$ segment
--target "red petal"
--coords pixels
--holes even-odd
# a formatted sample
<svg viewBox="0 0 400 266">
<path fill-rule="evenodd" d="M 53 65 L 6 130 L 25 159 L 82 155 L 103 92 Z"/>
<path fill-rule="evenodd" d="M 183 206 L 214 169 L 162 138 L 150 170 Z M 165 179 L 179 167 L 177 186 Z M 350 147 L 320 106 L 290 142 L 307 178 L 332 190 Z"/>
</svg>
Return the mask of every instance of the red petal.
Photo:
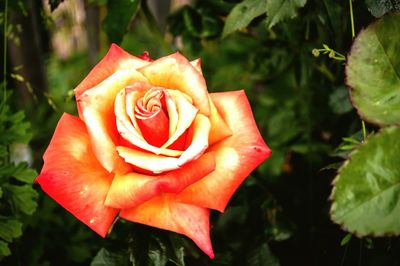
<svg viewBox="0 0 400 266">
<path fill-rule="evenodd" d="M 83 93 L 87 90 L 92 88 L 107 78 L 115 72 L 122 69 L 136 69 L 144 66 L 150 63 L 149 62 L 136 57 L 131 55 L 122 49 L 116 44 L 112 44 L 109 50 L 103 59 L 97 64 L 80 84 L 74 90 L 76 98 L 78 99 L 82 93 Z"/>
<path fill-rule="evenodd" d="M 125 175 L 116 175 L 109 190 L 106 201 L 106 205 L 114 208 L 125 209 L 135 207 L 140 204 L 163 192 L 178 193 L 188 186 L 202 178 L 211 172 L 215 169 L 215 158 L 214 153 L 207 153 L 197 160 L 189 163 L 177 170 L 168 172 L 165 174 L 153 176 L 133 172 Z"/>
<path fill-rule="evenodd" d="M 211 94 L 211 97 L 221 115 L 232 130 L 233 135 L 211 146 L 208 151 L 216 151 L 216 170 L 204 178 L 192 185 L 188 187 L 178 195 L 179 199 L 183 202 L 217 210 L 222 212 L 225 208 L 229 200 L 238 187 L 253 170 L 270 155 L 271 151 L 263 140 L 258 130 L 252 114 L 250 106 L 244 91 L 231 91 L 233 92 L 215 93 Z"/>
<path fill-rule="evenodd" d="M 117 172 L 126 172 L 128 168 L 125 165 L 124 161 L 117 154 L 115 147 L 118 142 L 118 135 L 114 112 L 114 103 L 117 93 L 122 90 L 128 85 L 138 81 L 146 81 L 145 77 L 135 70 L 120 70 L 116 72 L 95 87 L 81 95 L 77 100 L 82 112 L 82 119 L 86 124 L 90 138 L 96 157 L 106 170 Z"/>
<path fill-rule="evenodd" d="M 172 156 L 178 156 L 182 154 L 182 151 L 178 151 L 169 149 L 161 149 L 158 147 L 149 144 L 143 137 L 141 133 L 135 117 L 133 113 L 129 117 L 127 113 L 133 105 L 129 102 L 141 97 L 144 93 L 144 91 L 140 91 L 139 87 L 136 88 L 139 90 L 134 90 L 137 84 L 140 85 L 139 83 L 135 83 L 134 86 L 130 86 L 129 89 L 120 91 L 116 97 L 115 105 L 115 109 L 116 123 L 119 133 L 122 137 L 133 145 L 141 149 L 157 154 Z M 128 104 L 125 102 L 125 97 L 127 97 Z"/>
<path fill-rule="evenodd" d="M 148 51 L 144 51 L 141 55 L 138 56 L 139 58 L 149 62 L 155 61 L 151 59 Z"/>
<path fill-rule="evenodd" d="M 169 117 L 171 118 L 169 130 L 170 128 L 169 137 L 167 142 L 163 144 L 161 148 L 167 148 L 177 140 L 191 125 L 195 119 L 198 109 L 193 106 L 191 102 L 188 101 L 183 93 L 176 91 L 172 90 L 168 90 L 168 93 L 166 93 L 166 100 Z M 172 98 L 176 108 L 177 114 L 177 118 L 173 117 L 176 115 L 172 112 L 170 105 L 170 97 Z"/>
<path fill-rule="evenodd" d="M 178 53 L 173 54 L 159 59 L 142 68 L 138 69 L 138 71 L 144 74 L 152 85 L 164 87 L 164 88 L 180 90 L 188 95 L 192 98 L 195 105 L 200 111 L 203 114 L 207 116 L 210 114 L 210 106 L 207 98 L 208 94 L 206 84 L 204 78 L 190 63 L 185 57 Z"/>
<path fill-rule="evenodd" d="M 76 217 L 100 235 L 105 237 L 119 210 L 113 208 L 107 207 L 103 204 L 112 181 L 113 175 L 109 174 L 99 163 L 91 151 L 91 147 L 85 125 L 80 119 L 68 114 L 63 114 L 58 124 L 52 139 L 43 157 L 44 161 L 44 165 L 40 174 L 36 179 L 46 193 Z"/>
<path fill-rule="evenodd" d="M 206 253 L 210 258 L 214 258 L 209 232 L 209 209 L 199 207 L 174 201 L 172 195 L 166 194 L 162 194 L 132 209 L 122 210 L 120 216 L 125 219 L 155 227 L 183 234 L 192 239 L 202 251 Z"/>
</svg>

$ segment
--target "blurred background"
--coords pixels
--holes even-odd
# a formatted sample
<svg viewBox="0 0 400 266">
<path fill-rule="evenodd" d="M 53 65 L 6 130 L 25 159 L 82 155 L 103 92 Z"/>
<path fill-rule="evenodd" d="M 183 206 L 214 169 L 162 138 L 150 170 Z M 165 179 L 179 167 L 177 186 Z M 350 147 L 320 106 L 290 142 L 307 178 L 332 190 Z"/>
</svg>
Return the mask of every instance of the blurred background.
<svg viewBox="0 0 400 266">
<path fill-rule="evenodd" d="M 311 265 L 400 265 L 400 243 L 398 237 L 358 238 L 347 233 L 331 221 L 329 216 L 331 183 L 338 167 L 348 155 L 349 149 L 343 148 L 343 137 L 361 140 L 361 121 L 350 102 L 344 76 L 345 58 L 352 44 L 351 15 L 354 21 L 356 33 L 373 21 L 380 11 L 372 6 L 378 1 L 312 0 L 169 0 L 1 0 L 1 32 L 6 38 L 1 42 L 3 78 L 0 111 L 0 226 L 0 265 Z M 113 41 L 136 56 L 147 50 L 153 59 L 178 50 L 190 59 L 200 58 L 209 91 L 245 90 L 250 100 L 259 129 L 273 152 L 271 157 L 251 174 L 235 194 L 224 214 L 211 212 L 211 235 L 216 257 L 211 261 L 188 239 L 183 236 L 119 220 L 108 238 L 102 239 L 47 196 L 32 182 L 42 165 L 42 157 L 62 113 L 77 114 L 73 90 L 108 50 Z M 265 10 L 266 1 L 276 5 Z M 373 131 L 375 126 L 367 125 L 367 131 Z"/>
</svg>

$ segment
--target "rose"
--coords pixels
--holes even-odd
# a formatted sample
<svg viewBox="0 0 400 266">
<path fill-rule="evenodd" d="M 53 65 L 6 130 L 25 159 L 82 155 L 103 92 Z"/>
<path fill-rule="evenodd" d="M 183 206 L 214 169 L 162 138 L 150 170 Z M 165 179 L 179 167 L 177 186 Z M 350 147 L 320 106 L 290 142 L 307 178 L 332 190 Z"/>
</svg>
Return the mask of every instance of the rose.
<svg viewBox="0 0 400 266">
<path fill-rule="evenodd" d="M 210 257 L 214 257 L 209 234 L 209 209 L 223 211 L 232 195 L 250 172 L 269 156 L 270 151 L 262 139 L 255 123 L 247 97 L 243 91 L 235 91 L 220 93 L 208 93 L 199 60 L 190 62 L 178 52 L 151 62 L 147 57 L 140 58 L 132 56 L 117 46 L 113 45 L 101 61 L 75 89 L 79 118 L 66 114 L 62 115 L 51 141 L 43 157 L 45 164 L 36 180 L 45 192 L 85 224 L 104 238 L 118 213 L 124 219 L 180 233 L 189 237 Z"/>
</svg>

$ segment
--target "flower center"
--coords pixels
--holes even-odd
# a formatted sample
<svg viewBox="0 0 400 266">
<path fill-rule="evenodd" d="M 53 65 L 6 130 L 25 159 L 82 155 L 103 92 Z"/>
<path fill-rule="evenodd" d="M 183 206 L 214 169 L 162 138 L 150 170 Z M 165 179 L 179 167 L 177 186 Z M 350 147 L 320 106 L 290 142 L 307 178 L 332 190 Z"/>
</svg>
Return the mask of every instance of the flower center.
<svg viewBox="0 0 400 266">
<path fill-rule="evenodd" d="M 143 136 L 148 143 L 157 147 L 161 147 L 169 138 L 169 123 L 168 112 L 166 111 L 165 94 L 166 92 L 164 88 L 156 87 L 149 89 L 143 97 L 138 100 L 135 106 L 135 117 Z"/>
</svg>

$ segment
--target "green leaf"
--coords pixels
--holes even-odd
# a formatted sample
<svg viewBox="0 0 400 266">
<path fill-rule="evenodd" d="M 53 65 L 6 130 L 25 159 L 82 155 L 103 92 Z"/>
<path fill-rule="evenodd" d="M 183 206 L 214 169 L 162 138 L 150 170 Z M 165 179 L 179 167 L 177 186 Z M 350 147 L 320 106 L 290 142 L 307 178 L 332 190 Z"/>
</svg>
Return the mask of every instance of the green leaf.
<svg viewBox="0 0 400 266">
<path fill-rule="evenodd" d="M 332 201 L 331 212 L 331 217 L 333 221 L 343 226 L 346 230 L 360 236 L 371 235 L 378 236 L 388 234 L 400 234 L 400 157 L 398 156 L 400 149 L 400 128 L 394 127 L 384 129 L 379 133 L 370 137 L 360 148 L 353 153 L 340 170 L 334 182 L 334 186 L 331 197 Z"/>
<path fill-rule="evenodd" d="M 340 246 L 344 246 L 348 244 L 352 237 L 352 234 L 346 234 L 345 238 L 344 236 L 340 243 Z"/>
<path fill-rule="evenodd" d="M 149 244 L 148 254 L 149 260 L 149 265 L 159 266 L 163 266 L 167 264 L 168 262 L 167 246 L 157 237 L 153 235 L 152 240 Z"/>
<path fill-rule="evenodd" d="M 368 9 L 372 15 L 376 17 L 380 17 L 387 13 L 392 12 L 399 12 L 400 10 L 400 0 L 378 0 L 380 1 L 374 0 L 365 0 Z"/>
<path fill-rule="evenodd" d="M 24 168 L 26 169 L 22 169 L 13 175 L 14 177 L 15 178 L 20 181 L 28 184 L 32 184 L 34 180 L 37 175 L 37 172 L 33 169 L 29 168 Z M 25 166 L 26 167 L 26 164 L 24 164 Z"/>
<path fill-rule="evenodd" d="M 127 253 L 120 252 L 110 251 L 102 247 L 93 259 L 90 265 L 91 266 L 113 266 L 128 265 Z"/>
<path fill-rule="evenodd" d="M 351 88 L 350 92 L 353 103 L 361 117 L 370 122 L 382 125 L 400 124 L 400 43 L 398 39 L 400 35 L 400 13 L 385 16 L 369 26 L 358 35 L 354 42 L 349 56 L 346 69 L 347 79 L 347 85 Z"/>
<path fill-rule="evenodd" d="M 30 185 L 16 186 L 18 185 L 4 184 L 3 189 L 7 190 L 8 194 L 10 194 L 10 197 L 16 209 L 23 213 L 30 215 L 34 213 L 37 207 L 37 202 L 38 194 Z"/>
<path fill-rule="evenodd" d="M 2 256 L 3 257 L 11 255 L 11 252 L 9 248 L 7 243 L 1 240 L 0 241 L 0 260 Z"/>
<path fill-rule="evenodd" d="M 139 8 L 140 4 L 140 0 L 122 0 L 118 1 L 107 1 L 107 8 L 108 12 L 106 17 L 103 22 L 103 26 L 106 33 L 110 41 L 118 44 L 123 41 L 123 37 L 127 31 L 129 25 L 131 21 L 135 16 Z"/>
<path fill-rule="evenodd" d="M 5 241 L 10 242 L 15 238 L 21 237 L 22 233 L 22 223 L 16 220 L 10 219 L 7 218 L 9 217 L 0 218 L 0 238 L 4 239 Z"/>
<path fill-rule="evenodd" d="M 247 259 L 247 264 L 245 265 L 254 266 L 261 266 L 265 265 L 272 266 L 278 266 L 280 265 L 278 260 L 271 252 L 269 248 L 268 244 L 265 243 L 253 250 L 252 251 L 249 255 Z"/>
<path fill-rule="evenodd" d="M 267 1 L 265 0 L 245 0 L 234 7 L 229 14 L 226 20 L 223 31 L 222 36 L 223 38 L 237 30 L 247 27 L 250 22 L 255 18 L 265 13 L 266 9 Z"/>
<path fill-rule="evenodd" d="M 52 13 L 63 1 L 64 0 L 48 0 L 50 7 Z"/>
<path fill-rule="evenodd" d="M 329 105 L 334 113 L 337 114 L 343 114 L 347 113 L 353 109 L 349 97 L 349 93 L 345 86 L 340 86 L 333 91 L 329 97 Z"/>
<path fill-rule="evenodd" d="M 266 7 L 267 15 L 266 24 L 268 28 L 271 28 L 278 23 L 287 19 L 291 19 L 297 16 L 297 10 L 302 7 L 306 4 L 307 0 L 269 0 Z"/>
</svg>

